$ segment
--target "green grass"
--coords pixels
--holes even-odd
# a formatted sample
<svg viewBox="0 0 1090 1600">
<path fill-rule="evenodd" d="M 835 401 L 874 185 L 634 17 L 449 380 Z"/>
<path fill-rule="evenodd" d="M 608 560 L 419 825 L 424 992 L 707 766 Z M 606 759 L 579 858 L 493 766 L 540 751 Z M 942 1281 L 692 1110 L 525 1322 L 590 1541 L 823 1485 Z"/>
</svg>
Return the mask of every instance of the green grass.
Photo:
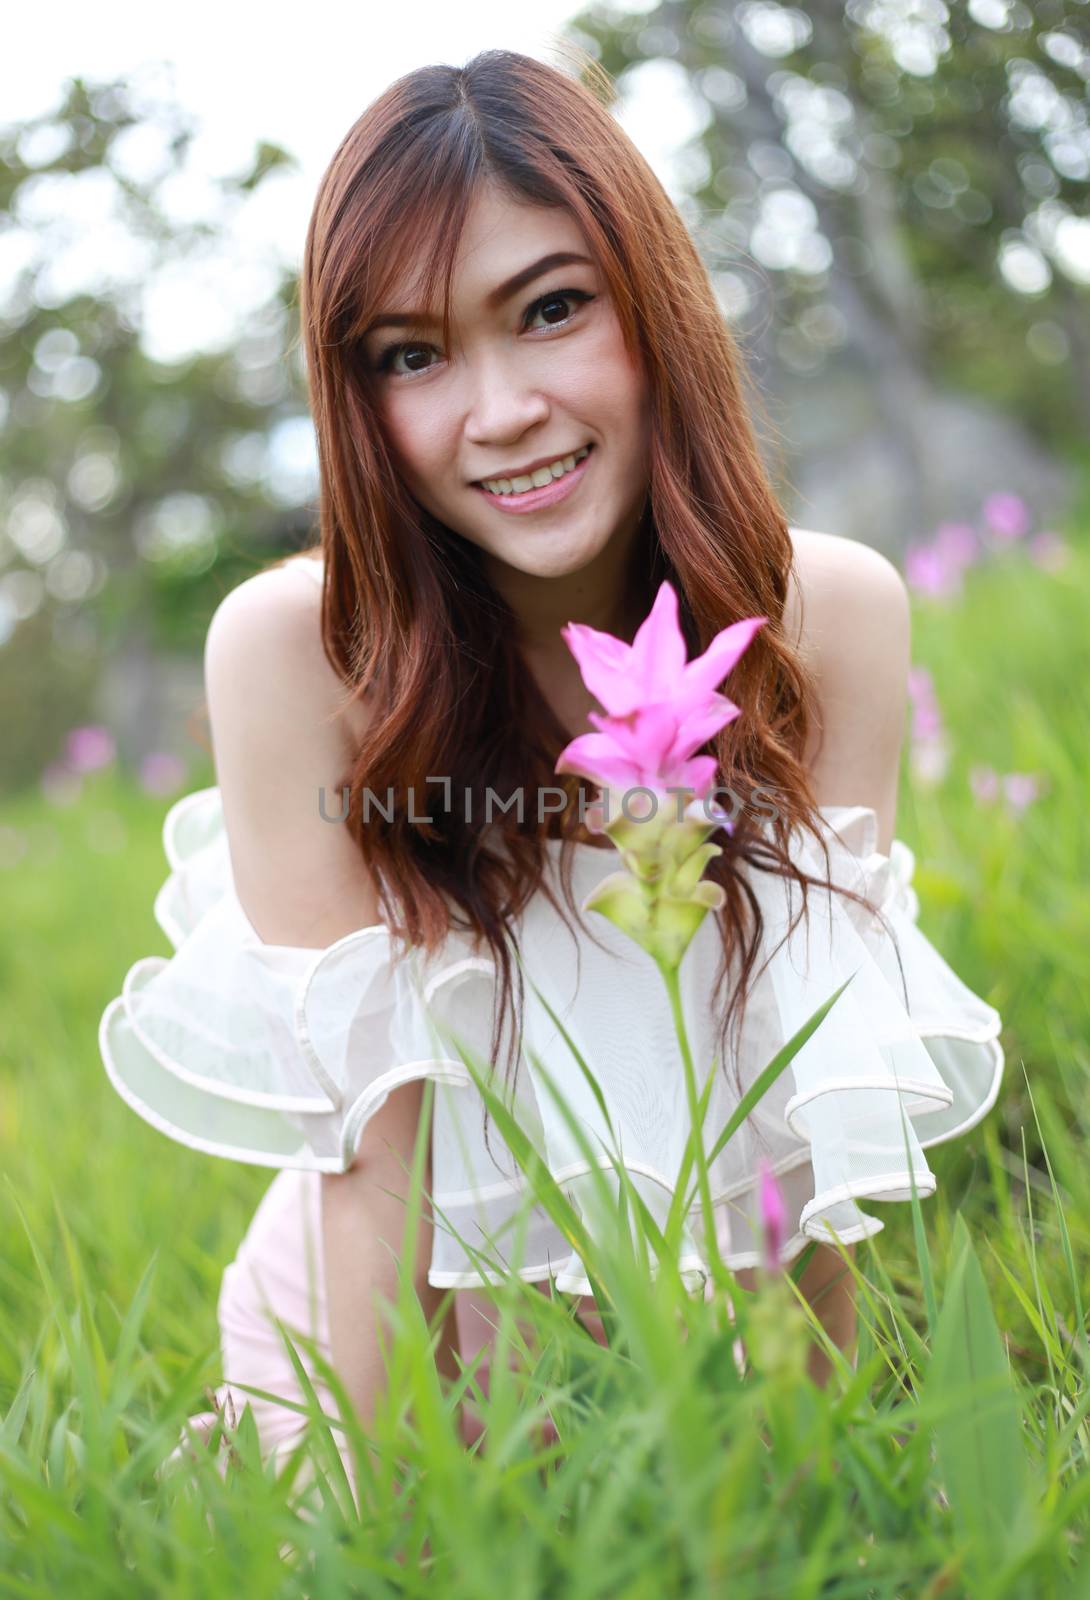
<svg viewBox="0 0 1090 1600">
<path fill-rule="evenodd" d="M 873 1205 L 886 1231 L 856 1248 L 860 1339 L 856 1371 L 843 1364 L 824 1391 L 803 1376 L 804 1314 L 785 1280 L 736 1298 L 737 1329 L 723 1304 L 689 1301 L 667 1271 L 650 1290 L 641 1262 L 616 1249 L 596 1263 L 609 1310 L 610 1346 L 597 1346 L 570 1315 L 569 1302 L 514 1285 L 497 1295 L 502 1332 L 525 1356 L 513 1373 L 497 1362 L 490 1401 L 475 1397 L 488 1426 L 487 1450 L 467 1453 L 456 1431 L 456 1394 L 442 1392 L 416 1301 L 403 1294 L 391 1339 L 391 1395 L 366 1442 L 356 1429 L 364 1507 L 357 1519 L 319 1426 L 309 1447 L 326 1466 L 315 1483 L 262 1471 L 251 1429 L 239 1429 L 225 1481 L 209 1459 L 159 1479 L 155 1470 L 220 1373 L 215 1309 L 220 1280 L 271 1174 L 187 1151 L 140 1122 L 110 1089 L 97 1054 L 97 1019 L 132 960 L 168 948 L 150 913 L 164 871 L 159 836 L 165 806 L 106 771 L 69 810 L 28 795 L 0 813 L 6 937 L 0 950 L 0 1230 L 0 1596 L 402 1595 L 440 1586 L 445 1599 L 623 1596 L 1051 1597 L 1090 1591 L 1083 1553 L 1090 1496 L 1086 1307 L 1090 1292 L 1090 1167 L 1087 1163 L 1089 895 L 1084 873 L 1090 713 L 1090 551 L 1084 541 L 1063 573 L 1043 574 L 1017 554 L 973 573 L 958 603 L 916 603 L 913 660 L 930 668 L 953 746 L 949 771 L 934 789 L 904 780 L 897 832 L 916 852 L 921 926 L 967 983 L 1003 1013 L 1007 1069 L 999 1103 L 966 1139 L 927 1152 L 939 1192 L 919 1205 Z M 1043 775 L 1048 789 L 1018 821 L 972 800 L 967 771 L 980 764 Z M 533 1432 L 547 1405 L 561 1440 L 545 1449 Z M 740 1327 L 754 1363 L 743 1380 L 730 1351 Z"/>
</svg>

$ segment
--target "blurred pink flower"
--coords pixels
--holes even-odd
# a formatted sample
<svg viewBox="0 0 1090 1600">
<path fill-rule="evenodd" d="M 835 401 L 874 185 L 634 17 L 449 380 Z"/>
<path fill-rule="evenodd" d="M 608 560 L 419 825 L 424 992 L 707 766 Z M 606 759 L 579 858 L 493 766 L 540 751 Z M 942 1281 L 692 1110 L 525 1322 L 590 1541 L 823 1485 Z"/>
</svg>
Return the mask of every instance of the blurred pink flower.
<svg viewBox="0 0 1090 1600">
<path fill-rule="evenodd" d="M 943 734 L 944 728 L 931 674 L 927 667 L 913 666 L 909 669 L 907 685 L 912 711 L 912 737 L 917 740 L 937 738 Z"/>
<path fill-rule="evenodd" d="M 60 761 L 49 763 L 43 770 L 40 777 L 40 786 L 44 797 L 49 804 L 57 806 L 69 806 L 78 799 L 82 788 L 82 776 Z"/>
<path fill-rule="evenodd" d="M 945 777 L 949 767 L 950 754 L 948 743 L 943 735 L 936 738 L 917 741 L 911 746 L 910 763 L 913 776 L 922 787 L 931 787 L 937 785 Z"/>
<path fill-rule="evenodd" d="M 907 686 L 912 709 L 910 762 L 914 777 L 923 785 L 930 786 L 939 782 L 945 776 L 949 762 L 949 745 L 930 672 L 926 667 L 914 666 L 909 669 Z"/>
<path fill-rule="evenodd" d="M 991 804 L 998 798 L 1000 786 L 998 775 L 993 768 L 987 765 L 974 765 L 969 771 L 969 782 L 971 791 L 975 799 L 982 804 Z"/>
<path fill-rule="evenodd" d="M 906 582 L 916 591 L 934 598 L 945 598 L 957 594 L 961 588 L 961 567 L 951 560 L 947 552 L 935 545 L 916 542 L 907 546 L 904 565 Z"/>
<path fill-rule="evenodd" d="M 1051 572 L 1056 572 L 1066 566 L 1070 558 L 1070 547 L 1058 534 L 1051 530 L 1044 530 L 1033 536 L 1028 545 L 1032 560 L 1042 569 Z"/>
<path fill-rule="evenodd" d="M 966 522 L 943 522 L 938 525 L 933 543 L 935 548 L 950 568 L 959 572 L 974 563 L 981 553 L 978 539 L 974 528 Z"/>
<path fill-rule="evenodd" d="M 74 729 L 68 734 L 65 751 L 65 763 L 72 772 L 85 773 L 107 766 L 115 759 L 116 751 L 115 739 L 109 729 L 101 725 L 86 725 Z"/>
<path fill-rule="evenodd" d="M 1028 773 L 1007 773 L 1002 780 L 1003 791 L 1009 810 L 1018 817 L 1040 795 L 1040 786 L 1036 775 Z"/>
<path fill-rule="evenodd" d="M 142 787 L 148 794 L 167 795 L 176 792 L 184 781 L 187 770 L 186 764 L 176 755 L 163 751 L 148 753 L 139 766 L 139 780 Z"/>
<path fill-rule="evenodd" d="M 982 512 L 984 520 L 997 540 L 1003 542 L 1012 542 L 1020 538 L 1027 532 L 1030 520 L 1029 511 L 1025 501 L 1018 495 L 1007 492 L 997 492 L 987 497 L 983 503 Z"/>
<path fill-rule="evenodd" d="M 786 1206 L 781 1188 L 767 1158 L 762 1154 L 758 1160 L 759 1184 L 758 1197 L 762 1228 L 763 1264 L 766 1271 L 776 1273 L 782 1270 L 781 1254 L 785 1236 L 787 1220 Z"/>
</svg>

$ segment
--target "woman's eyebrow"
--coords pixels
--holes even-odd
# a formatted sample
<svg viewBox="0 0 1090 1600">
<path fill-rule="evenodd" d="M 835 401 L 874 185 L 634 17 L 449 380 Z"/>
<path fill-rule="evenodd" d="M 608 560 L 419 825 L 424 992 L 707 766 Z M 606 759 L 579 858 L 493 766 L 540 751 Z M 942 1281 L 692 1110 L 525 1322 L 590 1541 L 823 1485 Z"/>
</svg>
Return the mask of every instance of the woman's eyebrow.
<svg viewBox="0 0 1090 1600">
<path fill-rule="evenodd" d="M 524 268 L 502 283 L 485 297 L 486 309 L 497 310 L 516 293 L 536 278 L 557 267 L 574 264 L 594 265 L 593 259 L 583 254 L 568 252 L 552 252 Z M 383 313 L 373 318 L 364 331 L 363 337 L 378 328 L 401 325 L 418 327 L 439 325 L 439 318 L 425 312 L 401 312 L 397 313 Z"/>
</svg>

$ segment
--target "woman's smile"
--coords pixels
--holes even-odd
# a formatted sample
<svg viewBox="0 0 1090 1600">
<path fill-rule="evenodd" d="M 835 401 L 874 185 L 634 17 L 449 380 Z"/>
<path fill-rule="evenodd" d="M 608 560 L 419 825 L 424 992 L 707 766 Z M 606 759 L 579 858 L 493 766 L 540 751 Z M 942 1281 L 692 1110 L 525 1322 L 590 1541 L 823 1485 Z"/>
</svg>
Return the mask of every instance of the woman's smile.
<svg viewBox="0 0 1090 1600">
<path fill-rule="evenodd" d="M 478 483 L 473 486 L 486 500 L 505 512 L 524 513 L 552 506 L 567 498 L 574 492 L 589 468 L 593 446 L 589 444 L 572 455 L 559 458 L 552 467 L 538 470 L 551 472 L 550 482 L 526 486 L 532 480 L 521 477 L 490 479 Z M 487 484 L 510 486 L 495 492 Z"/>
</svg>

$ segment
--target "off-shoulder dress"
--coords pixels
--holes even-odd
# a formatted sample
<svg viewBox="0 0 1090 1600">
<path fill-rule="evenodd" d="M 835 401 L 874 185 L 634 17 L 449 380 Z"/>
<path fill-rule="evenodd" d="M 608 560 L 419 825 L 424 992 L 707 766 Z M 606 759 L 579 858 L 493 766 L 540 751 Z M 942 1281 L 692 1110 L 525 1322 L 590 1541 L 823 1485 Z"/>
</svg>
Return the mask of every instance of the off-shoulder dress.
<svg viewBox="0 0 1090 1600">
<path fill-rule="evenodd" d="M 451 1038 L 456 1035 L 486 1061 L 498 982 L 493 965 L 455 931 L 437 958 L 396 951 L 385 925 L 364 926 L 322 950 L 264 943 L 252 927 L 235 891 L 219 790 L 209 786 L 171 805 L 162 835 L 169 874 L 155 898 L 154 914 L 174 953 L 137 960 L 100 1020 L 99 1050 L 115 1090 L 147 1123 L 196 1151 L 278 1170 L 224 1279 L 219 1305 L 226 1393 L 232 1379 L 299 1398 L 292 1367 L 267 1314 L 327 1340 L 318 1222 L 319 1173 L 347 1170 L 375 1112 L 398 1086 L 426 1076 L 436 1081 L 431 1138 L 435 1225 L 428 1281 L 439 1287 L 483 1291 L 492 1274 L 465 1246 L 571 1295 L 592 1292 L 580 1257 L 541 1206 L 532 1208 L 518 1259 L 510 1255 L 525 1180 L 493 1117 L 485 1144 L 483 1102 Z M 718 1063 L 704 1133 L 709 1150 L 751 1081 L 833 992 L 851 980 L 824 1020 L 709 1168 L 717 1241 L 725 1262 L 738 1269 L 760 1261 L 756 1159 L 768 1155 L 787 1202 L 786 1261 L 813 1239 L 861 1240 L 885 1226 L 867 1205 L 907 1199 L 936 1189 L 924 1151 L 972 1129 L 997 1099 L 1004 1064 L 999 1013 L 959 978 L 919 927 L 913 853 L 900 838 L 880 852 L 876 813 L 865 805 L 821 807 L 832 882 L 864 893 L 881 907 L 895 938 L 862 908 L 839 895 L 811 889 L 809 915 L 783 940 L 799 906 L 796 888 L 763 871 L 748 874 L 765 923 L 736 1059 Z M 590 1200 L 588 1164 L 534 1064 L 543 1063 L 607 1165 L 614 1147 L 654 1217 L 665 1221 L 690 1124 L 684 1076 L 667 993 L 652 960 L 604 918 L 587 912 L 595 938 L 579 936 L 540 892 L 524 909 L 517 946 L 528 976 L 512 1111 L 577 1206 Z M 701 1081 L 718 1050 L 718 1025 L 711 1003 L 721 950 L 716 921 L 707 917 L 679 969 L 686 1023 Z M 618 860 L 613 850 L 577 844 L 572 877 L 577 906 Z M 705 1281 L 700 1199 L 687 1219 L 680 1266 L 693 1286 Z M 298 1415 L 255 1401 L 263 1436 L 276 1449 L 298 1436 Z M 560 1022 L 591 1066 L 603 1094 L 613 1133 L 556 1023 Z M 824 857 L 810 836 L 799 835 L 795 858 L 808 872 L 824 877 Z"/>
</svg>

